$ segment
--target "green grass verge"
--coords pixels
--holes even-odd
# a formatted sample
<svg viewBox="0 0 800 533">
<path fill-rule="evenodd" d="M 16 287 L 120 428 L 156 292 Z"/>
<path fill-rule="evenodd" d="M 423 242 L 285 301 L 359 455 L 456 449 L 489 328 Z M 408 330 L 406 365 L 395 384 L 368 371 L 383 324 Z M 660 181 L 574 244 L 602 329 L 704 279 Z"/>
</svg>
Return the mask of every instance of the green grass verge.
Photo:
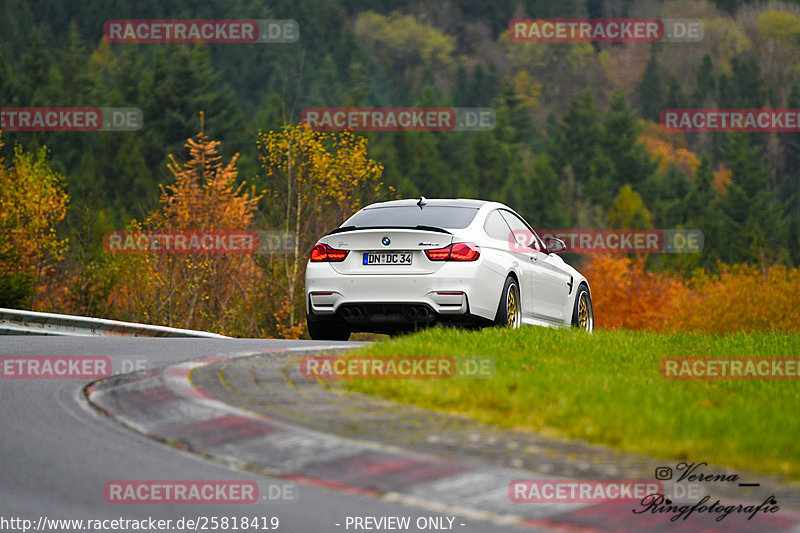
<svg viewBox="0 0 800 533">
<path fill-rule="evenodd" d="M 347 388 L 445 412 L 461 414 L 489 424 L 605 444 L 626 451 L 652 454 L 658 457 L 700 461 L 763 472 L 784 474 L 800 480 L 800 382 L 793 380 L 739 380 L 695 381 L 663 379 L 660 372 L 660 360 L 667 356 L 708 357 L 713 356 L 800 357 L 800 336 L 767 333 L 720 336 L 687 334 L 670 335 L 627 331 L 597 331 L 590 335 L 573 330 L 526 327 L 514 331 L 494 328 L 478 331 L 437 328 L 364 347 L 352 353 L 376 355 L 459 355 L 494 356 L 497 370 L 492 379 L 380 379 L 347 381 Z"/>
</svg>

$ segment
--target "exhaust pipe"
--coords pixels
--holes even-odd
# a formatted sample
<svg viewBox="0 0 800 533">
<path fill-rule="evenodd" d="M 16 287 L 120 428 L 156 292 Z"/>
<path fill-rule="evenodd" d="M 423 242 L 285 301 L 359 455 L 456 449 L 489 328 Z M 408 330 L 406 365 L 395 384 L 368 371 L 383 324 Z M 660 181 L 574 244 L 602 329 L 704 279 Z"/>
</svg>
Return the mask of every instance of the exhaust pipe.
<svg viewBox="0 0 800 533">
<path fill-rule="evenodd" d="M 352 316 L 355 318 L 361 317 L 362 315 L 362 311 L 360 308 L 356 307 L 352 309 Z"/>
<path fill-rule="evenodd" d="M 425 307 L 420 307 L 418 313 L 421 319 L 422 318 L 427 318 L 429 315 L 429 310 Z"/>
<path fill-rule="evenodd" d="M 346 307 L 341 310 L 341 316 L 346 319 L 351 317 L 351 310 L 348 308 Z"/>
<path fill-rule="evenodd" d="M 406 311 L 406 315 L 410 318 L 414 319 L 417 315 L 417 309 L 414 307 L 408 307 Z"/>
</svg>

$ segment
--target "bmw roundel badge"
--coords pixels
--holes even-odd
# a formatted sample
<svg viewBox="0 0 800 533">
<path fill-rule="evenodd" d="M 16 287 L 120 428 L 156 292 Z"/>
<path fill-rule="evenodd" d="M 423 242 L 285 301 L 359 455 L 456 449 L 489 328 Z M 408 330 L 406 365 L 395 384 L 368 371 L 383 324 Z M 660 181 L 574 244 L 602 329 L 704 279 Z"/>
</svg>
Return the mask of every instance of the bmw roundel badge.
<svg viewBox="0 0 800 533">
<path fill-rule="evenodd" d="M 384 246 L 388 246 L 391 242 L 391 241 L 388 237 L 384 236 L 381 241 Z"/>
</svg>

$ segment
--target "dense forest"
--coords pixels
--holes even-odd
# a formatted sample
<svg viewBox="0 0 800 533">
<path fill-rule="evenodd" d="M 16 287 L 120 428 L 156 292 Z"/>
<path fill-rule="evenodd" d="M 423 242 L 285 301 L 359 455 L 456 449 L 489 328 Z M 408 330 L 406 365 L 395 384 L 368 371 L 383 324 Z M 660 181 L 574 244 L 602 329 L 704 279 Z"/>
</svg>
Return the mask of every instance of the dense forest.
<svg viewBox="0 0 800 533">
<path fill-rule="evenodd" d="M 657 123 L 664 108 L 800 108 L 800 2 L 575 0 L 559 3 L 531 0 L 488 3 L 477 0 L 426 2 L 406 0 L 263 0 L 98 2 L 61 3 L 44 0 L 1 0 L 0 103 L 3 107 L 137 107 L 144 113 L 144 127 L 134 132 L 3 132 L 0 150 L 6 169 L 19 162 L 47 164 L 68 198 L 62 219 L 54 221 L 60 270 L 79 270 L 84 289 L 93 266 L 104 265 L 103 234 L 146 219 L 159 205 L 164 186 L 175 182 L 170 156 L 187 161 L 186 140 L 202 131 L 225 162 L 238 153 L 236 178 L 259 192 L 276 190 L 275 175 L 265 170 L 260 138 L 296 123 L 305 107 L 492 107 L 497 125 L 489 132 L 354 132 L 365 139 L 369 158 L 382 165 L 383 196 L 473 197 L 506 202 L 539 228 L 692 228 L 705 233 L 703 253 L 648 257 L 648 269 L 688 274 L 694 267 L 716 272 L 721 264 L 800 265 L 800 133 L 668 133 Z M 300 27 L 300 40 L 282 44 L 111 44 L 103 39 L 103 24 L 110 19 L 294 19 Z M 512 19 L 534 18 L 620 17 L 701 19 L 704 36 L 699 42 L 611 43 L 544 43 L 511 41 L 507 30 Z M 0 276 L 5 301 L 25 305 L 31 293 L 14 289 L 15 284 L 35 283 L 26 271 L 11 279 L 9 267 Z M 281 223 L 269 205 L 270 194 L 254 194 L 252 224 L 266 229 Z M 114 315 L 109 305 L 83 299 L 65 309 Z M 15 250 L 0 249 L 0 263 L 14 264 Z"/>
</svg>

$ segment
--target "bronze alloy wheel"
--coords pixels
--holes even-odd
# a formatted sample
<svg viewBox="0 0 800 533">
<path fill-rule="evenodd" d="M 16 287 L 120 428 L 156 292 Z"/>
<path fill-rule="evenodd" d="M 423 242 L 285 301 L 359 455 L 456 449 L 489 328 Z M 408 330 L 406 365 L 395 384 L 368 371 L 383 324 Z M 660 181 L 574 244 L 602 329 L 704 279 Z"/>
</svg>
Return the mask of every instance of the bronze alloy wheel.
<svg viewBox="0 0 800 533">
<path fill-rule="evenodd" d="M 589 298 L 588 292 L 581 292 L 578 308 L 578 327 L 583 330 L 592 332 L 593 328 L 593 310 Z"/>
<path fill-rule="evenodd" d="M 509 327 L 514 328 L 520 327 L 521 323 L 519 300 L 517 285 L 512 283 L 508 288 L 506 299 L 507 322 Z"/>
</svg>

